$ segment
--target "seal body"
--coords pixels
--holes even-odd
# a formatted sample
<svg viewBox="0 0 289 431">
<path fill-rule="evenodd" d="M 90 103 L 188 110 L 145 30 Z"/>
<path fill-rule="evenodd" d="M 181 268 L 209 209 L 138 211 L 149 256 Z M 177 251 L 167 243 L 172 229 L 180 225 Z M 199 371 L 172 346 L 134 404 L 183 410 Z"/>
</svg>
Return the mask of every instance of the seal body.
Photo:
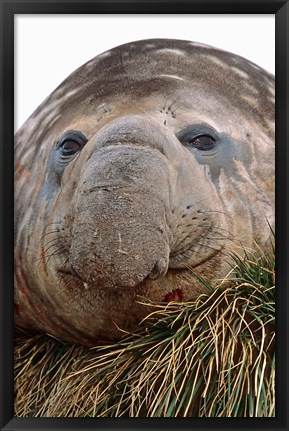
<svg viewBox="0 0 289 431">
<path fill-rule="evenodd" d="M 46 332 L 60 339 L 92 345 L 99 340 L 118 338 L 124 331 L 133 329 L 150 310 L 142 302 L 186 301 L 203 291 L 194 274 L 198 274 L 215 284 L 230 271 L 230 253 L 252 248 L 255 242 L 266 248 L 274 221 L 274 77 L 254 64 L 238 56 L 208 46 L 186 41 L 160 39 L 139 41 L 115 48 L 96 57 L 69 76 L 43 103 L 17 132 L 15 143 L 15 321 L 18 326 Z"/>
</svg>

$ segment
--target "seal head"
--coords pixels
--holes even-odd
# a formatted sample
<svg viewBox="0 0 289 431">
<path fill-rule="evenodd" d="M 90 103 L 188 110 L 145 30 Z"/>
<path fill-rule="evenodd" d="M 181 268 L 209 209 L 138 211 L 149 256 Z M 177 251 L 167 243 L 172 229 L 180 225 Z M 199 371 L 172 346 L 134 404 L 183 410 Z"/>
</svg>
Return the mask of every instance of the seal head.
<svg viewBox="0 0 289 431">
<path fill-rule="evenodd" d="M 164 39 L 139 41 L 115 48 L 96 57 L 73 73 L 51 94 L 18 131 L 15 138 L 15 325 L 49 333 L 64 340 L 92 345 L 99 340 L 119 338 L 123 330 L 132 330 L 150 310 L 142 301 L 163 302 L 188 300 L 205 290 L 196 279 L 195 272 L 215 284 L 230 271 L 230 253 L 253 247 L 254 241 L 265 248 L 271 234 L 267 223 L 274 227 L 274 78 L 264 70 L 240 57 L 208 46 L 191 42 Z"/>
</svg>

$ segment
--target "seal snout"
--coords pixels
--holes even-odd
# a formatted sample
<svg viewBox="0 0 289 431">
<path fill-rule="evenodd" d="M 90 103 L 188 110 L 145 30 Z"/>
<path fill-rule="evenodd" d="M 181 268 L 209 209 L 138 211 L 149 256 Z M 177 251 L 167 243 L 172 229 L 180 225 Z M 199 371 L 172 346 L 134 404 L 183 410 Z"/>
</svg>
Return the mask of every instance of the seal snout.
<svg viewBox="0 0 289 431">
<path fill-rule="evenodd" d="M 72 242 L 70 250 L 70 263 L 80 277 L 85 281 L 93 285 L 97 284 L 106 287 L 134 287 L 146 279 L 156 279 L 164 276 L 168 271 L 170 249 L 169 242 L 169 230 L 166 219 L 169 202 L 169 173 L 166 159 L 159 151 L 145 147 L 131 147 L 125 146 L 108 147 L 106 151 L 96 152 L 89 159 L 79 186 L 77 201 L 75 203 L 75 214 L 72 232 Z"/>
</svg>

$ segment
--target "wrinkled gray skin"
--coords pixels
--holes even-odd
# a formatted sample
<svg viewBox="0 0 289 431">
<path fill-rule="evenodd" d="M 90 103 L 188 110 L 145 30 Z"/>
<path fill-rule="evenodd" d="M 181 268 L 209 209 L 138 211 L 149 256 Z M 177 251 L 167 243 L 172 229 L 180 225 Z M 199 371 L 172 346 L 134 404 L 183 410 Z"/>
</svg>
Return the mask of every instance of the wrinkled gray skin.
<svg viewBox="0 0 289 431">
<path fill-rule="evenodd" d="M 102 339 L 118 338 L 124 330 L 133 329 L 150 310 L 139 302 L 146 300 L 157 301 L 188 300 L 204 290 L 192 274 L 196 271 L 215 285 L 230 270 L 228 254 L 231 250 L 241 253 L 241 247 L 251 248 L 256 240 L 261 247 L 266 247 L 270 233 L 268 222 L 274 227 L 274 77 L 243 58 L 208 46 L 190 42 L 164 39 L 139 41 L 121 46 L 96 57 L 73 73 L 52 93 L 19 130 L 15 138 L 15 320 L 17 326 L 47 332 L 60 339 L 92 345 Z M 66 146 L 73 149 L 73 154 L 63 154 Z"/>
</svg>

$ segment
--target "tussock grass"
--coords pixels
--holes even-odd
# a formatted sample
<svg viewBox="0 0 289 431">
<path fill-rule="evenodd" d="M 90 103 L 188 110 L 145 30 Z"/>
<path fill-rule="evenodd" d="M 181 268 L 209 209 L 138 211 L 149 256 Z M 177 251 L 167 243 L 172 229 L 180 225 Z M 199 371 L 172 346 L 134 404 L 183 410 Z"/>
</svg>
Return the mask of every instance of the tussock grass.
<svg viewBox="0 0 289 431">
<path fill-rule="evenodd" d="M 65 344 L 46 335 L 40 335 L 30 338 L 25 334 L 17 339 L 15 345 L 15 416 L 26 416 L 169 417 L 274 417 L 275 407 L 275 357 L 274 352 L 275 330 L 274 263 L 274 254 L 266 254 L 259 251 L 258 255 L 247 251 L 244 258 L 234 256 L 236 268 L 217 289 L 211 288 L 209 294 L 204 294 L 192 301 L 183 303 L 155 304 L 155 311 L 148 316 L 134 334 L 127 334 L 117 343 L 90 349 L 85 347 Z"/>
</svg>

